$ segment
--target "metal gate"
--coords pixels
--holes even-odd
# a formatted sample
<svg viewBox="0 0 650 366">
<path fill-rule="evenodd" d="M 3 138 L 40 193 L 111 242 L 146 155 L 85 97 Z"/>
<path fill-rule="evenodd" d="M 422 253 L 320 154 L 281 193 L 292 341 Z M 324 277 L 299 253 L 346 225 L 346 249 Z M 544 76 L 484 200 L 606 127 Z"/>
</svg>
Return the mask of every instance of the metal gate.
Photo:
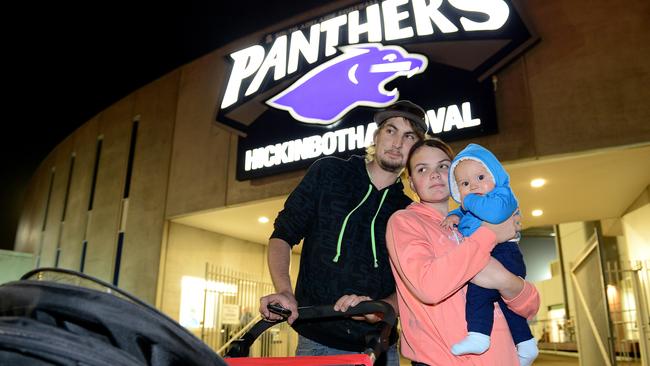
<svg viewBox="0 0 650 366">
<path fill-rule="evenodd" d="M 213 349 L 222 355 L 230 341 L 238 338 L 260 319 L 259 310 L 259 298 L 265 295 L 274 292 L 272 284 L 260 281 L 250 274 L 240 272 L 206 263 L 205 276 L 205 284 L 203 304 L 203 313 L 201 325 L 201 339 Z M 292 356 L 295 352 L 295 333 L 287 324 L 283 323 L 270 329 L 261 335 L 251 348 L 251 356 L 257 357 L 284 356 Z"/>
<path fill-rule="evenodd" d="M 571 276 L 576 303 L 576 327 L 578 348 L 580 352 L 580 364 L 586 366 L 601 365 L 612 366 L 616 365 L 613 337 L 609 313 L 602 259 L 602 252 L 597 233 L 595 233 L 588 242 L 587 249 L 576 261 L 571 270 Z"/>
<path fill-rule="evenodd" d="M 648 345 L 650 341 L 650 325 L 648 317 L 648 291 L 650 268 L 650 261 L 636 261 L 624 263 L 608 262 L 606 267 L 607 281 L 607 296 L 609 303 L 610 316 L 612 321 L 615 348 L 619 364 L 649 365 L 648 357 L 650 356 Z"/>
</svg>

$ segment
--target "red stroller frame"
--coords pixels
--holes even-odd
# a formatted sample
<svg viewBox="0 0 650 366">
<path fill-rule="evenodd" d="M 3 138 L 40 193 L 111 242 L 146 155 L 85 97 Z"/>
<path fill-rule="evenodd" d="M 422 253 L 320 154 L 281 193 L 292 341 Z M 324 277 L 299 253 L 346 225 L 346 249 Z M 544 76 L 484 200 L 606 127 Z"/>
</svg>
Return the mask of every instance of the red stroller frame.
<svg viewBox="0 0 650 366">
<path fill-rule="evenodd" d="M 392 306 L 382 301 L 367 301 L 350 308 L 345 312 L 335 311 L 331 305 L 303 307 L 299 308 L 299 319 L 310 319 L 344 317 L 374 313 L 383 314 L 380 328 L 365 335 L 366 346 L 364 352 L 359 354 L 349 354 L 330 356 L 307 356 L 285 357 L 248 358 L 250 347 L 258 336 L 268 329 L 286 320 L 287 314 L 278 312 L 269 307 L 270 310 L 284 316 L 286 318 L 277 322 L 272 322 L 261 320 L 239 339 L 233 342 L 225 357 L 226 363 L 231 366 L 246 365 L 308 365 L 312 366 L 321 365 L 362 365 L 371 366 L 380 355 L 389 348 L 389 337 L 392 329 L 396 322 L 396 316 Z"/>
</svg>

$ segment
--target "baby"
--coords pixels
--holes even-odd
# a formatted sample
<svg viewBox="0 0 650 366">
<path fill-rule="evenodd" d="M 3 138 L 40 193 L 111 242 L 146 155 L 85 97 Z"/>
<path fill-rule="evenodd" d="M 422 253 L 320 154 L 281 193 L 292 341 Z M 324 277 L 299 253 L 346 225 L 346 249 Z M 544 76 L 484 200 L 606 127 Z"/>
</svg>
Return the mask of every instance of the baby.
<svg viewBox="0 0 650 366">
<path fill-rule="evenodd" d="M 459 208 L 450 212 L 441 225 L 451 229 L 455 225 L 464 237 L 470 236 L 484 221 L 495 224 L 505 221 L 518 209 L 518 203 L 509 186 L 509 176 L 495 156 L 490 151 L 476 144 L 470 144 L 460 152 L 452 162 L 449 171 L 449 182 L 452 198 L 461 204 Z M 470 283 L 466 294 L 466 315 L 468 334 L 465 339 L 453 345 L 451 350 L 454 355 L 481 354 L 489 348 L 494 316 L 494 302 L 498 302 L 501 309 L 504 314 L 515 343 L 521 366 L 530 366 L 538 354 L 537 343 L 528 326 L 526 319 L 512 312 L 502 300 L 497 290 L 486 289 Z M 513 274 L 524 278 L 526 270 L 522 255 L 518 246 L 519 238 L 497 244 L 490 254 Z"/>
</svg>

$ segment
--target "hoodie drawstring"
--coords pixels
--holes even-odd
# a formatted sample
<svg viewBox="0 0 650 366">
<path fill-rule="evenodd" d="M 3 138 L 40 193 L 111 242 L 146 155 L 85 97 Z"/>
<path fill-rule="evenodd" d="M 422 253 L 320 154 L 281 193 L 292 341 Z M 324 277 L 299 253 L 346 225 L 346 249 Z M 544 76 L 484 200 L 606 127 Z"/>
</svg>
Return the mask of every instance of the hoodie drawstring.
<svg viewBox="0 0 650 366">
<path fill-rule="evenodd" d="M 379 206 L 375 214 L 371 223 L 371 239 L 372 249 L 374 261 L 374 267 L 376 268 L 378 267 L 378 263 L 376 251 L 375 234 L 374 226 L 375 224 L 376 216 L 377 218 L 379 212 L 388 193 L 389 189 L 386 189 L 382 196 Z"/>
<path fill-rule="evenodd" d="M 352 210 L 348 214 L 345 218 L 341 229 L 339 235 L 337 243 L 337 251 L 335 257 L 333 258 L 333 262 L 337 263 L 339 259 L 341 251 L 341 245 L 347 223 L 349 218 L 367 199 L 372 191 L 372 185 L 370 184 L 368 190 L 366 194 L 358 205 Z M 389 190 L 390 189 L 386 189 L 383 194 L 379 204 L 379 206 L 372 220 L 371 225 L 371 242 L 373 255 L 373 259 L 374 267 L 377 268 L 378 266 L 378 261 L 377 257 L 376 248 L 375 232 L 374 228 L 376 219 L 381 209 Z"/>
<path fill-rule="evenodd" d="M 345 218 L 341 229 L 339 235 L 337 243 L 337 251 L 336 255 L 333 259 L 333 262 L 338 262 L 339 256 L 340 258 L 342 240 L 347 223 L 349 218 L 367 199 L 372 191 L 372 186 L 373 185 L 369 184 L 369 188 L 366 194 L 360 203 L 351 211 L 348 214 Z"/>
</svg>

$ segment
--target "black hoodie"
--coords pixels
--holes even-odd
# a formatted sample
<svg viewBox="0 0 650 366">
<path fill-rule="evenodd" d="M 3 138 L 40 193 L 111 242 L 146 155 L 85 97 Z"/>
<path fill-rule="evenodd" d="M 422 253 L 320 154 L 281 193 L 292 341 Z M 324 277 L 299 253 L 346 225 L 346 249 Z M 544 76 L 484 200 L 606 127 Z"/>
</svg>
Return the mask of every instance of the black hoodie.
<svg viewBox="0 0 650 366">
<path fill-rule="evenodd" d="M 396 211 L 404 208 L 412 202 L 403 192 L 403 186 L 399 179 L 393 184 L 379 191 L 371 183 L 363 157 L 353 156 L 347 160 L 331 157 L 322 158 L 314 163 L 298 186 L 289 196 L 275 222 L 275 229 L 271 237 L 285 240 L 292 246 L 297 244 L 304 238 L 299 272 L 295 294 L 299 306 L 334 304 L 340 297 L 347 294 L 366 295 L 373 299 L 382 299 L 395 292 L 395 284 L 390 267 L 385 240 L 387 220 Z M 363 351 L 364 335 L 375 326 L 365 322 L 347 319 L 301 322 L 299 318 L 294 324 L 294 329 L 300 334 L 326 346 L 349 351 Z M 392 344 L 397 337 L 391 337 Z"/>
</svg>

